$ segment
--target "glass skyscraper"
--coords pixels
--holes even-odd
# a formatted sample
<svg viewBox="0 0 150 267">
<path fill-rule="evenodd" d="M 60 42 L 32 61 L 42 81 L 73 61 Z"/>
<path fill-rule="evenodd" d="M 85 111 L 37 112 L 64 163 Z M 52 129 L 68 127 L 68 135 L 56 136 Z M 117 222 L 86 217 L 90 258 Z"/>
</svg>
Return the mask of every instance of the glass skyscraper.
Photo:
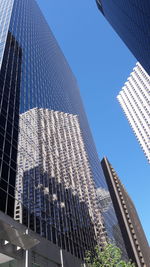
<svg viewBox="0 0 150 267">
<path fill-rule="evenodd" d="M 99 9 L 109 22 L 133 54 L 141 64 L 150 76 L 150 20 L 149 16 L 150 4 L 149 0 L 144 1 L 134 0 L 135 1 L 125 0 L 96 0 Z"/>
<path fill-rule="evenodd" d="M 113 213 L 113 208 L 102 211 L 103 193 L 100 197 L 101 192 L 108 192 L 107 186 L 87 121 L 76 80 L 69 66 L 41 12 L 35 0 L 0 0 L 0 109 L 0 210 L 48 240 L 77 257 L 83 259 L 85 250 L 93 249 L 96 243 L 102 244 L 106 242 L 107 237 L 115 241 L 113 227 L 107 227 L 111 218 L 115 226 L 118 220 Z M 97 193 L 100 200 L 97 201 Z"/>
</svg>

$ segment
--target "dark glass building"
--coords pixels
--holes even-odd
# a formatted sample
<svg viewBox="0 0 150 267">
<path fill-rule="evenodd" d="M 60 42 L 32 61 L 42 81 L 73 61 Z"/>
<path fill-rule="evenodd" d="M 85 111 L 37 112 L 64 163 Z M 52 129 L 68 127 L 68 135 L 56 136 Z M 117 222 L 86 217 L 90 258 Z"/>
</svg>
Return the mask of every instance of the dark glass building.
<svg viewBox="0 0 150 267">
<path fill-rule="evenodd" d="M 26 258 L 24 252 L 15 252 L 14 258 L 28 259 L 36 266 L 58 266 L 62 263 L 64 267 L 79 266 L 86 250 L 92 250 L 97 242 L 100 246 L 108 239 L 113 242 L 117 239 L 126 258 L 126 252 L 120 238 L 120 233 L 117 227 L 118 222 L 110 198 L 107 186 L 87 121 L 76 80 L 57 42 L 45 20 L 35 0 L 0 0 L 0 118 L 0 226 L 3 232 L 0 236 L 0 241 L 5 239 L 10 244 L 3 244 L 3 251 L 10 252 L 10 245 L 16 245 L 27 251 Z M 33 251 L 28 251 L 34 245 Z M 12 247 L 12 256 L 14 252 L 14 247 Z"/>
<path fill-rule="evenodd" d="M 83 259 L 85 250 L 93 249 L 97 241 L 101 246 L 106 240 L 105 226 L 109 224 L 111 213 L 107 212 L 104 218 L 97 200 L 95 187 L 100 190 L 108 190 L 93 141 L 84 110 L 76 80 L 69 66 L 41 12 L 35 0 L 0 0 L 0 117 L 0 225 L 4 232 L 3 237 L 14 245 L 18 245 L 24 249 L 30 249 L 31 243 L 36 244 L 35 240 L 42 240 L 39 253 L 43 252 L 44 258 L 49 257 L 57 262 L 49 266 L 59 266 L 63 256 L 64 266 L 71 266 L 71 254 L 79 259 Z M 39 263 L 36 256 L 40 247 L 36 247 L 30 258 L 35 264 Z M 50 246 L 51 253 L 44 254 L 42 243 L 46 244 L 45 248 Z M 25 237 L 30 230 L 36 235 L 31 242 L 30 237 Z M 110 226 L 107 236 L 113 239 L 113 230 Z M 74 259 L 74 266 L 80 266 L 78 262 Z M 41 263 L 42 267 L 47 265 Z"/>
<path fill-rule="evenodd" d="M 104 0 L 96 0 L 99 9 L 109 22 L 134 55 L 144 68 L 150 76 L 150 19 L 149 15 L 150 5 L 150 0 L 143 1 L 137 0 L 132 1 L 128 0 L 112 0 L 108 1 Z"/>
<path fill-rule="evenodd" d="M 107 159 L 108 158 L 104 158 L 101 163 L 106 179 L 115 211 L 118 219 L 119 225 L 129 258 L 139 267 L 143 266 L 150 267 L 150 262 L 149 245 L 148 243 L 135 207 L 130 197 L 121 182 L 117 174 Z"/>
</svg>

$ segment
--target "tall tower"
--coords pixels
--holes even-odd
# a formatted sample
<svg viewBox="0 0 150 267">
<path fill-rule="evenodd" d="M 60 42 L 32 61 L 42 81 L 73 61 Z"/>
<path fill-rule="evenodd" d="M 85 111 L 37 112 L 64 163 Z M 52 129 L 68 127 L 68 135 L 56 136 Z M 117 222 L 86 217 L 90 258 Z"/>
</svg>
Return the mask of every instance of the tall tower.
<svg viewBox="0 0 150 267">
<path fill-rule="evenodd" d="M 136 66 L 125 84 L 117 97 L 118 100 L 131 126 L 147 158 L 150 164 L 150 108 L 150 77 L 139 63 L 137 63 Z"/>
<path fill-rule="evenodd" d="M 149 14 L 150 6 L 150 1 L 148 0 L 144 1 L 140 1 L 136 0 L 134 2 L 129 0 L 112 0 L 108 1 L 104 0 L 96 0 L 97 5 L 99 9 L 124 42 L 144 68 L 150 76 L 150 36 L 149 32 L 150 26 Z"/>
<path fill-rule="evenodd" d="M 144 267 L 150 267 L 150 262 L 149 246 L 139 218 L 133 202 L 132 201 L 126 190 L 122 184 L 116 172 L 112 166 L 109 162 L 107 158 L 104 158 L 101 163 L 106 179 L 116 214 L 118 219 L 119 225 L 129 258 L 139 267 L 143 266 Z"/>
<path fill-rule="evenodd" d="M 0 225 L 4 230 L 3 239 L 7 237 L 6 241 L 11 241 L 13 245 L 19 245 L 25 249 L 29 249 L 36 239 L 44 238 L 44 244 L 47 240 L 53 240 L 45 245 L 46 249 L 50 246 L 51 255 L 40 246 L 43 256 L 41 265 L 45 266 L 43 262 L 46 257 L 50 257 L 57 263 L 49 266 L 58 266 L 62 260 L 62 254 L 69 252 L 82 260 L 85 250 L 94 246 L 96 239 L 91 237 L 96 235 L 101 245 L 106 239 L 101 212 L 97 207 L 94 190 L 98 188 L 108 190 L 93 141 L 84 110 L 76 80 L 57 42 L 45 20 L 35 0 L 0 0 L 0 11 L 1 15 L 0 26 L 0 138 L 0 211 Z M 32 262 L 36 263 L 36 256 L 39 250 L 38 246 L 32 255 Z M 64 131 L 59 125 L 64 118 L 69 120 L 63 125 Z M 67 136 L 60 143 L 59 136 L 63 139 L 61 130 Z M 67 218 L 63 219 L 63 226 L 60 219 L 66 214 Z M 58 126 L 56 143 L 55 128 Z M 62 194 L 61 198 L 65 201 L 60 201 L 60 187 Z M 64 149 L 62 153 L 61 147 L 64 140 Z M 75 145 L 70 138 L 73 134 Z M 91 235 L 86 235 L 88 227 Z M 71 266 L 71 256 L 69 256 L 69 265 Z M 11 220 L 10 216 L 21 223 Z M 47 128 L 50 119 L 52 124 Z M 48 164 L 45 155 L 50 159 Z M 77 156 L 77 148 L 81 154 Z M 77 157 L 81 159 L 77 165 Z M 35 235 L 31 242 L 33 231 Z M 68 153 L 72 150 L 72 156 Z M 30 235 L 26 234 L 31 230 Z M 54 135 L 50 135 L 50 130 Z M 78 247 L 82 247 L 81 252 Z M 57 117 L 58 121 L 53 120 Z M 76 190 L 73 188 L 77 185 Z"/>
</svg>

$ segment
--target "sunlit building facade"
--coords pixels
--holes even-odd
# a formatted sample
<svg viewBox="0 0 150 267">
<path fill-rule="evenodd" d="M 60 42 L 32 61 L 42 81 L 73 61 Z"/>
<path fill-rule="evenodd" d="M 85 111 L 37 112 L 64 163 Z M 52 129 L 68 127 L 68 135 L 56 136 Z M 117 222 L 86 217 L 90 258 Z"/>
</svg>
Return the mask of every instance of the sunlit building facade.
<svg viewBox="0 0 150 267">
<path fill-rule="evenodd" d="M 149 163 L 150 163 L 150 77 L 139 63 L 138 62 L 130 75 L 130 76 L 117 97 L 118 100 L 134 132 Z"/>
</svg>

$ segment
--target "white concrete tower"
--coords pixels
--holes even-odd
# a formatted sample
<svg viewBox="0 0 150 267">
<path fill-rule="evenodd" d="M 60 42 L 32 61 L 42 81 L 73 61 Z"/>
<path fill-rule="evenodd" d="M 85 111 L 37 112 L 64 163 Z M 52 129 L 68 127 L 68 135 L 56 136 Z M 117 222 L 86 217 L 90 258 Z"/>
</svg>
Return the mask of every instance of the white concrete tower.
<svg viewBox="0 0 150 267">
<path fill-rule="evenodd" d="M 138 62 L 130 75 L 130 76 L 117 97 L 118 100 L 136 136 L 150 164 L 150 77 L 139 63 Z"/>
</svg>

